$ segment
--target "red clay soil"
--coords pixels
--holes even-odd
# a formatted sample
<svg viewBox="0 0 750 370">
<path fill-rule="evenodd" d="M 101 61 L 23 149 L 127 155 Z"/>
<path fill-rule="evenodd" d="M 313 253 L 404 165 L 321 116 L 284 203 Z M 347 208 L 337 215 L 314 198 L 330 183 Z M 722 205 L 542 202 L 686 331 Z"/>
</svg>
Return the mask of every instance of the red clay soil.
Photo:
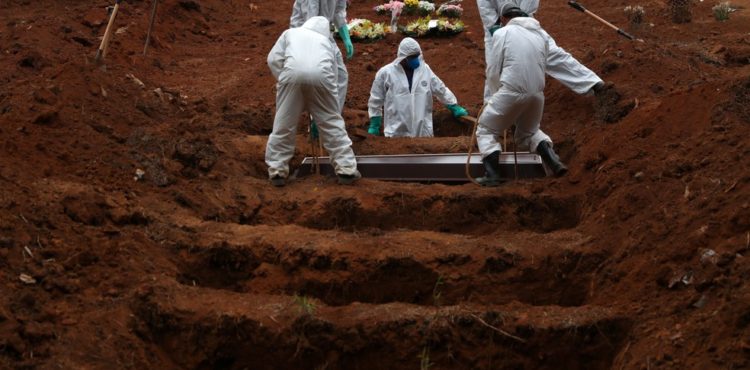
<svg viewBox="0 0 750 370">
<path fill-rule="evenodd" d="M 592 0 L 583 5 L 646 40 L 632 43 L 560 1 L 543 0 L 537 17 L 558 43 L 616 87 L 621 99 L 578 96 L 550 79 L 543 123 L 572 172 L 565 178 L 515 182 L 493 190 L 472 185 L 404 184 L 364 179 L 353 186 L 339 186 L 330 178 L 308 177 L 279 190 L 267 184 L 263 155 L 274 112 L 274 82 L 265 63 L 267 52 L 288 23 L 292 1 L 162 0 L 148 56 L 142 56 L 151 2 L 123 1 L 105 65 L 92 61 L 106 25 L 105 1 L 52 1 L 2 0 L 0 12 L 0 369 L 615 369 L 737 369 L 750 367 L 750 95 L 750 11 L 742 6 L 723 23 L 712 18 L 711 1 L 693 3 L 691 23 L 672 24 L 666 2 L 645 1 L 645 24 L 629 27 L 622 1 Z M 471 128 L 454 121 L 443 107 L 436 108 L 436 139 L 391 139 L 364 135 L 369 87 L 377 69 L 394 58 L 401 35 L 389 35 L 384 41 L 355 45 L 345 116 L 356 154 L 465 152 Z M 453 38 L 420 40 L 427 61 L 474 115 L 480 109 L 483 80 L 483 35 L 474 1 L 466 0 L 467 31 Z M 378 18 L 370 9 L 378 2 L 354 0 L 348 16 Z M 294 165 L 311 152 L 304 129 L 300 132 Z"/>
</svg>

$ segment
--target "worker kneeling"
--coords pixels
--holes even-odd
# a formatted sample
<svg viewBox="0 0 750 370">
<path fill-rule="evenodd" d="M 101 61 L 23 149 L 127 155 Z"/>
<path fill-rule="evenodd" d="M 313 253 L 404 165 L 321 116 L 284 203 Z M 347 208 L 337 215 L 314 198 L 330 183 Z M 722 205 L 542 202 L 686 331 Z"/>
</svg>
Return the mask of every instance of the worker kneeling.
<svg viewBox="0 0 750 370">
<path fill-rule="evenodd" d="M 516 145 L 523 147 L 528 146 L 531 152 L 536 151 L 556 176 L 563 176 L 568 170 L 552 149 L 552 141 L 540 128 L 544 104 L 545 66 L 548 54 L 548 40 L 538 21 L 529 17 L 518 8 L 509 3 L 504 5 L 498 23 L 505 26 L 493 28 L 491 58 L 488 62 L 487 71 L 488 86 L 492 95 L 480 117 L 476 133 L 478 145 L 486 172 L 484 177 L 476 179 L 482 186 L 497 186 L 502 182 L 499 171 L 499 159 L 502 148 L 498 140 L 499 135 L 514 124 L 516 125 L 515 136 Z"/>
<path fill-rule="evenodd" d="M 433 130 L 432 112 L 433 104 L 433 95 L 452 112 L 454 117 L 459 117 L 467 115 L 467 111 L 462 107 L 458 105 L 456 97 L 434 73 L 424 60 L 419 43 L 412 38 L 405 38 L 400 43 L 397 56 L 395 60 L 378 71 L 372 86 L 368 107 L 370 119 L 369 134 L 379 135 L 383 119 L 383 109 L 385 113 L 384 136 L 389 137 L 433 137 Z"/>
<path fill-rule="evenodd" d="M 276 113 L 272 131 L 267 144 L 265 159 L 269 169 L 269 176 L 273 185 L 284 186 L 289 173 L 289 162 L 294 154 L 297 126 L 300 116 L 304 110 L 308 111 L 317 124 L 323 146 L 328 152 L 340 183 L 349 184 L 362 176 L 357 170 L 356 161 L 337 100 L 337 70 L 335 61 L 337 46 L 330 37 L 329 21 L 323 17 L 318 16 L 308 19 L 302 27 L 285 30 L 269 53 L 267 62 L 272 73 L 277 80 L 277 90 Z"/>
</svg>

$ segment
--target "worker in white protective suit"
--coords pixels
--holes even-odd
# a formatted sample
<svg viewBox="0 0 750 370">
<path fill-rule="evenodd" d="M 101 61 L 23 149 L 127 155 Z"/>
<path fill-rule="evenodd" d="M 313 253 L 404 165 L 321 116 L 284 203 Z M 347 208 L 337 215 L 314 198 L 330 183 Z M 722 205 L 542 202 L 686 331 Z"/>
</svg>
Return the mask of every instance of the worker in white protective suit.
<svg viewBox="0 0 750 370">
<path fill-rule="evenodd" d="M 452 112 L 454 117 L 460 117 L 468 114 L 465 108 L 458 105 L 456 97 L 436 75 L 425 62 L 418 42 L 412 38 L 406 38 L 401 41 L 398 49 L 397 58 L 391 63 L 380 69 L 377 73 L 372 86 L 368 106 L 370 119 L 369 134 L 379 135 L 384 115 L 385 119 L 384 133 L 386 137 L 433 137 L 433 129 L 432 113 L 433 103 L 433 95 Z"/>
<path fill-rule="evenodd" d="M 295 0 L 293 6 L 292 14 L 290 20 L 290 27 L 294 28 L 300 26 L 313 16 L 322 16 L 335 26 L 345 46 L 347 59 L 351 59 L 354 54 L 354 50 L 346 21 L 346 12 L 347 0 Z M 348 85 L 348 73 L 342 55 L 336 47 L 335 67 L 338 71 L 337 88 L 338 106 L 339 114 L 343 111 Z"/>
<path fill-rule="evenodd" d="M 274 186 L 284 186 L 289 173 L 289 162 L 294 154 L 297 126 L 300 115 L 306 109 L 317 123 L 322 144 L 331 157 L 331 161 L 340 183 L 349 184 L 362 176 L 357 170 L 356 161 L 337 101 L 337 71 L 335 58 L 338 49 L 335 43 L 330 37 L 329 21 L 324 17 L 315 16 L 305 22 L 302 27 L 289 29 L 283 32 L 270 52 L 267 59 L 268 65 L 277 82 L 276 113 L 272 131 L 267 144 L 265 159 L 269 169 L 269 176 Z"/>
<path fill-rule="evenodd" d="M 538 21 L 528 16 L 517 7 L 509 3 L 501 7 L 501 16 L 499 22 L 505 27 L 494 29 L 486 75 L 486 81 L 492 95 L 479 118 L 476 134 L 478 146 L 485 169 L 485 176 L 475 180 L 484 186 L 497 186 L 502 182 L 499 172 L 499 159 L 502 148 L 498 140 L 501 133 L 515 124 L 515 143 L 521 147 L 528 147 L 530 152 L 537 152 L 556 176 L 563 176 L 568 170 L 553 151 L 551 138 L 539 129 L 544 105 L 545 67 L 550 51 L 549 37 L 541 27 Z"/>
<path fill-rule="evenodd" d="M 546 73 L 578 94 L 592 95 L 597 93 L 605 86 L 601 78 L 588 68 L 583 65 L 565 50 L 559 47 L 546 31 L 541 30 L 547 37 L 547 41 L 549 45 L 549 52 L 546 62 Z M 492 38 L 490 28 L 497 27 L 496 23 L 500 15 L 499 10 L 502 5 L 509 4 L 518 7 L 531 18 L 538 9 L 540 0 L 476 0 L 485 33 L 485 52 L 486 62 L 489 63 L 491 42 Z M 485 83 L 484 98 L 485 104 L 491 95 L 489 88 Z"/>
</svg>

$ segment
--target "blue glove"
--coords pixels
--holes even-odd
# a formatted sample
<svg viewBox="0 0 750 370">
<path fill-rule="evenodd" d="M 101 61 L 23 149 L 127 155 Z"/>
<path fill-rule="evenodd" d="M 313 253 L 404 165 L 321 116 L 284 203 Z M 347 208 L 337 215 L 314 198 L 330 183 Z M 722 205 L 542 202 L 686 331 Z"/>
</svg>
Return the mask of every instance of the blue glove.
<svg viewBox="0 0 750 370">
<path fill-rule="evenodd" d="M 450 110 L 454 117 L 456 118 L 469 115 L 465 108 L 462 107 L 456 104 L 452 105 L 449 105 L 445 107 L 449 110 Z"/>
<path fill-rule="evenodd" d="M 315 120 L 311 120 L 310 126 L 310 130 L 311 138 L 314 139 L 318 139 L 319 135 L 318 129 L 316 123 L 313 121 Z"/>
<path fill-rule="evenodd" d="M 380 134 L 380 130 L 382 123 L 382 116 L 375 116 L 370 118 L 370 125 L 368 129 L 368 133 L 372 135 L 379 136 Z"/>
<path fill-rule="evenodd" d="M 346 57 L 347 59 L 351 59 L 353 57 L 354 53 L 354 49 L 352 43 L 347 25 L 343 25 L 345 26 L 340 27 L 338 31 L 341 38 L 343 40 L 346 51 Z"/>
</svg>

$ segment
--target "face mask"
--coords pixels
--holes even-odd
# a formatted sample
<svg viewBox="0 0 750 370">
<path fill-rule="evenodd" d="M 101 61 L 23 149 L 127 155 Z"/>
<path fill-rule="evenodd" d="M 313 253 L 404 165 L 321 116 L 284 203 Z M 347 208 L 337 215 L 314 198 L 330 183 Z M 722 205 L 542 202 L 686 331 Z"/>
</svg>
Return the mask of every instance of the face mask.
<svg viewBox="0 0 750 370">
<path fill-rule="evenodd" d="M 418 57 L 414 58 L 408 58 L 407 61 L 407 65 L 413 70 L 417 69 L 420 65 L 420 61 Z"/>
</svg>

